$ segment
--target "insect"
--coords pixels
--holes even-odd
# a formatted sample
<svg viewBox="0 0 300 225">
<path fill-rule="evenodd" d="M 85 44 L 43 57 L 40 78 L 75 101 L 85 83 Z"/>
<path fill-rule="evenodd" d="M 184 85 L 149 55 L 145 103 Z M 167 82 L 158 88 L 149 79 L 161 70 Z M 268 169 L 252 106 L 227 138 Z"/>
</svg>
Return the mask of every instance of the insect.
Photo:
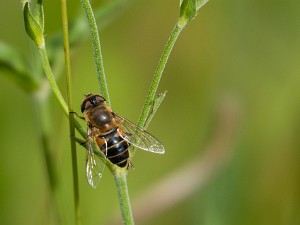
<svg viewBox="0 0 300 225">
<path fill-rule="evenodd" d="M 100 151 L 104 154 L 106 160 L 108 160 L 112 163 L 122 168 L 129 168 L 131 164 L 130 161 L 130 153 L 129 149 L 134 147 L 155 153 L 163 154 L 165 152 L 164 147 L 155 137 L 133 123 L 113 112 L 110 107 L 108 107 L 105 100 L 102 96 L 95 94 L 87 94 L 81 105 L 81 110 L 84 119 L 87 123 L 87 128 L 86 147 L 87 151 L 86 166 L 86 173 L 88 182 L 92 188 L 96 188 L 97 185 L 101 178 L 103 169 L 105 163 L 96 157 L 93 152 Z"/>
</svg>

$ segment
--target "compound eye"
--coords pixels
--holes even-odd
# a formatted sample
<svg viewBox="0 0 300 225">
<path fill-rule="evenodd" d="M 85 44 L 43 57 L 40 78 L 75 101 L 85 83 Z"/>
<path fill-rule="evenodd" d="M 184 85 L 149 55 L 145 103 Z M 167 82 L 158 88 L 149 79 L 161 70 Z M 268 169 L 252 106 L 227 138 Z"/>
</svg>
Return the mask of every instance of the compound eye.
<svg viewBox="0 0 300 225">
<path fill-rule="evenodd" d="M 92 103 L 89 101 L 84 102 L 81 106 L 81 111 L 83 114 L 84 111 L 89 109 L 93 107 Z"/>
<path fill-rule="evenodd" d="M 93 97 L 88 101 L 93 105 L 94 107 L 98 102 L 96 96 L 95 96 Z"/>
<path fill-rule="evenodd" d="M 101 96 L 97 95 L 96 97 L 95 95 L 96 101 L 97 103 L 101 103 L 105 102 L 105 99 Z"/>
<path fill-rule="evenodd" d="M 95 106 L 106 101 L 105 100 L 103 97 L 99 96 L 95 96 L 93 97 L 89 100 L 92 104 L 93 105 Z"/>
<path fill-rule="evenodd" d="M 85 96 L 85 100 L 83 102 L 81 106 L 81 111 L 83 114 L 83 112 L 99 105 L 102 103 L 105 103 L 105 99 L 102 96 L 98 95 L 89 94 Z"/>
</svg>

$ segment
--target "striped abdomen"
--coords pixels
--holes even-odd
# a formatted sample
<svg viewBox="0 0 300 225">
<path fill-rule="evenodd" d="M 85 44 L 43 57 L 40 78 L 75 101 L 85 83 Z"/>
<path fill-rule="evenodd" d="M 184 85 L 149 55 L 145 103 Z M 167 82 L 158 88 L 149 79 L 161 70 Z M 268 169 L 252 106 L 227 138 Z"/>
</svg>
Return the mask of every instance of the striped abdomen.
<svg viewBox="0 0 300 225">
<path fill-rule="evenodd" d="M 101 136 L 101 138 L 105 138 L 107 143 L 101 146 L 101 150 L 107 157 L 111 162 L 112 163 L 117 165 L 120 167 L 124 167 L 128 164 L 129 156 L 128 147 L 129 149 L 130 144 L 120 136 L 118 135 L 117 128 L 108 134 Z"/>
</svg>

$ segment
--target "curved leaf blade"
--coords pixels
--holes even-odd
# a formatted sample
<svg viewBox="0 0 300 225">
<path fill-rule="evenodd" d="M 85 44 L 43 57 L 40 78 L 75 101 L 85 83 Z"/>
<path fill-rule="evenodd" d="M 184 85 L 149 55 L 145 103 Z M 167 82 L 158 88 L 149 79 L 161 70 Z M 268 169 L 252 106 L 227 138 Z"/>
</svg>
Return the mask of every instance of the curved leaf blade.
<svg viewBox="0 0 300 225">
<path fill-rule="evenodd" d="M 28 35 L 35 43 L 39 48 L 43 47 L 44 45 L 43 28 L 35 18 L 31 12 L 29 7 L 29 3 L 27 1 L 24 5 L 23 12 L 25 27 L 26 32 Z"/>
<path fill-rule="evenodd" d="M 10 46 L 0 41 L 0 69 L 4 69 L 10 73 L 2 73 L 0 74 L 5 75 L 22 89 L 26 91 L 32 91 L 37 89 L 39 85 L 38 86 L 38 82 L 34 79 L 29 70 L 29 66 L 22 55 L 16 50 Z"/>
<path fill-rule="evenodd" d="M 184 25 L 191 20 L 196 16 L 197 8 L 197 4 L 196 0 L 182 0 L 180 6 L 180 15 L 179 20 L 182 25 Z"/>
</svg>

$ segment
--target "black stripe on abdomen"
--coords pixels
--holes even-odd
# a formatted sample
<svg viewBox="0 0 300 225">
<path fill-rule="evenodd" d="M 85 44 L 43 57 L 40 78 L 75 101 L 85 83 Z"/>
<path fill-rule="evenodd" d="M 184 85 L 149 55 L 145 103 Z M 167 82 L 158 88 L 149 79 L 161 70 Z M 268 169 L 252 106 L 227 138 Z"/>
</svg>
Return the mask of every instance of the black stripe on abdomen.
<svg viewBox="0 0 300 225">
<path fill-rule="evenodd" d="M 121 167 L 125 167 L 127 165 L 129 157 L 129 154 L 128 149 L 130 144 L 126 141 L 120 136 L 114 136 L 110 138 L 107 143 L 107 152 L 104 152 L 104 154 L 107 154 L 107 158 L 114 164 L 116 164 Z"/>
</svg>

